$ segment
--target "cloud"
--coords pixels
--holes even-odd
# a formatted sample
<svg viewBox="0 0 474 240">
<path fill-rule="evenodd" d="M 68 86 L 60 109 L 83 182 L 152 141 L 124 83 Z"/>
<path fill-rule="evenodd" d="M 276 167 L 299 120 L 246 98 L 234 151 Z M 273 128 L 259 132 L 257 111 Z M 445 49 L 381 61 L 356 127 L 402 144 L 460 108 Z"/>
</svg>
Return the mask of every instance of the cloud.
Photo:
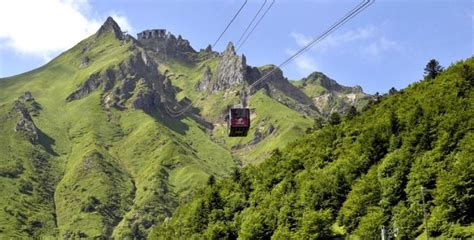
<svg viewBox="0 0 474 240">
<path fill-rule="evenodd" d="M 400 47 L 398 43 L 385 37 L 381 37 L 376 40 L 372 42 L 367 46 L 361 48 L 363 49 L 360 49 L 368 55 L 375 56 L 380 56 L 381 53 L 392 49 L 399 49 Z"/>
<path fill-rule="evenodd" d="M 296 66 L 298 73 L 302 76 L 306 76 L 315 71 L 319 69 L 318 65 L 315 59 L 312 57 L 306 54 L 302 54 L 295 58 L 293 62 Z M 296 51 L 289 49 L 286 52 L 289 56 L 293 55 Z"/>
<path fill-rule="evenodd" d="M 324 57 L 337 51 L 347 54 L 347 53 L 351 54 L 355 52 L 361 59 L 379 59 L 384 54 L 389 51 L 398 51 L 402 49 L 399 43 L 387 37 L 378 27 L 371 25 L 356 29 L 342 32 L 335 32 L 329 35 L 324 39 L 317 43 L 311 50 L 299 56 L 293 60 L 297 71 L 302 75 L 307 75 L 319 69 L 320 62 Z M 290 35 L 298 47 L 301 48 L 309 44 L 315 38 L 299 33 L 292 32 Z M 286 53 L 289 57 L 297 51 L 294 49 L 286 50 Z M 319 60 L 312 56 L 316 51 Z"/>
<path fill-rule="evenodd" d="M 297 45 L 301 47 L 303 47 L 310 43 L 313 39 L 311 37 L 307 36 L 304 35 L 304 34 L 292 32 L 291 35 L 291 37 L 295 40 Z"/>
<path fill-rule="evenodd" d="M 59 53 L 73 46 L 80 41 L 97 31 L 100 26 L 105 20 L 106 16 L 98 17 L 90 17 L 91 6 L 87 0 L 76 1 L 72 0 L 47 0 L 43 1 L 31 0 L 17 0 L 13 1 L 0 1 L 0 48 L 10 48 L 19 53 L 42 58 L 47 61 Z M 112 15 L 124 30 L 130 30 L 131 26 L 125 17 L 114 13 Z"/>
<path fill-rule="evenodd" d="M 353 49 L 355 45 L 359 47 L 361 55 L 377 56 L 386 51 L 391 50 L 401 50 L 400 44 L 384 35 L 380 29 L 374 26 L 367 26 L 365 27 L 340 33 L 335 32 L 319 42 L 312 50 L 322 53 L 330 51 L 336 48 L 346 47 L 350 44 Z M 300 33 L 291 33 L 291 36 L 299 47 L 305 46 L 314 39 L 313 38 Z"/>
<path fill-rule="evenodd" d="M 126 17 L 121 15 L 114 12 L 113 11 L 110 15 L 117 23 L 120 27 L 123 30 L 121 31 L 126 31 L 130 34 L 133 30 L 133 29 L 131 25 Z"/>
</svg>

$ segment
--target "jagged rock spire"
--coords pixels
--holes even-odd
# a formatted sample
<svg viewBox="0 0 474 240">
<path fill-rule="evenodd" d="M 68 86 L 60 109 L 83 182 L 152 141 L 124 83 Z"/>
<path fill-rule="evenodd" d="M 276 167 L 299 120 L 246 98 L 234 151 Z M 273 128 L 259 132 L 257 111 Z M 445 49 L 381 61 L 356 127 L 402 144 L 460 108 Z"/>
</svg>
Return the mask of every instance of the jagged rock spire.
<svg viewBox="0 0 474 240">
<path fill-rule="evenodd" d="M 217 67 L 216 74 L 216 81 L 212 84 L 211 89 L 212 91 L 225 90 L 235 86 L 241 85 L 245 83 L 246 69 L 247 68 L 245 56 L 238 56 L 235 51 L 235 49 L 231 41 L 227 46 L 225 51 L 221 54 L 219 62 Z"/>
<path fill-rule="evenodd" d="M 113 18 L 109 16 L 102 26 L 100 28 L 97 33 L 97 36 L 100 36 L 105 34 L 108 32 L 113 32 L 116 37 L 116 38 L 121 39 L 123 38 L 123 34 L 121 29 L 119 25 L 117 24 Z"/>
<path fill-rule="evenodd" d="M 236 54 L 235 48 L 232 42 L 229 42 L 224 52 L 223 53 L 224 55 L 228 54 L 229 55 L 235 56 Z"/>
</svg>

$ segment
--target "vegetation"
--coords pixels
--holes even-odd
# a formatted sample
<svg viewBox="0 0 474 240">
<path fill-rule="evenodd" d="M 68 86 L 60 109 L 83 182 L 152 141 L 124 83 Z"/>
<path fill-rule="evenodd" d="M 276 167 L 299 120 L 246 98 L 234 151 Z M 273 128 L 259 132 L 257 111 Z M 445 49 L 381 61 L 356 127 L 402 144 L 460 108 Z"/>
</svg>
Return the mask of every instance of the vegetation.
<svg viewBox="0 0 474 240">
<path fill-rule="evenodd" d="M 112 109 L 108 110 L 101 105 L 102 91 L 95 91 L 78 101 L 66 102 L 66 97 L 92 74 L 117 66 L 131 57 L 131 42 L 118 40 L 110 33 L 101 36 L 93 35 L 39 69 L 16 76 L 0 80 L 0 187 L 2 191 L 0 198 L 0 239 L 52 238 L 145 238 L 152 226 L 169 216 L 180 200 L 192 194 L 199 187 L 205 185 L 210 175 L 220 178 L 228 175 L 237 164 L 229 151 L 211 140 L 201 125 L 189 117 L 178 120 L 146 114 L 142 111 L 130 109 L 124 111 Z M 16 100 L 29 90 L 41 108 L 31 112 L 32 119 L 39 132 L 39 142 L 34 144 L 19 132 L 15 132 L 15 127 L 21 116 L 13 110 Z M 86 55 L 91 62 L 87 67 L 81 67 L 81 61 Z"/>
<path fill-rule="evenodd" d="M 337 124 L 329 124 L 301 138 L 282 150 L 275 150 L 269 159 L 257 166 L 248 166 L 240 170 L 236 169 L 230 177 L 210 184 L 187 203 L 178 208 L 174 216 L 152 231 L 152 237 L 159 239 L 271 239 L 326 239 L 333 236 L 350 235 L 365 239 L 379 239 L 381 226 L 398 233 L 396 239 L 414 239 L 422 235 L 424 230 L 422 197 L 420 187 L 424 188 L 429 233 L 430 237 L 449 238 L 468 238 L 473 236 L 474 196 L 474 165 L 472 158 L 474 152 L 473 113 L 474 93 L 474 58 L 454 64 L 434 79 L 418 82 L 397 93 L 379 98 L 370 108 Z"/>
<path fill-rule="evenodd" d="M 97 86 L 91 80 L 88 92 L 72 102 L 65 100 L 91 77 L 117 74 L 116 84 L 123 86 L 138 73 L 145 55 L 139 55 L 141 48 L 132 41 L 118 39 L 115 33 L 104 30 L 101 35 L 93 35 L 45 65 L 33 71 L 0 80 L 0 239 L 109 239 L 143 239 L 148 237 L 169 239 L 210 238 L 241 238 L 312 239 L 351 234 L 365 239 L 378 233 L 381 225 L 397 230 L 401 239 L 420 237 L 423 230 L 420 186 L 424 186 L 430 236 L 465 237 L 473 232 L 473 186 L 472 86 L 474 81 L 473 60 L 469 59 L 451 67 L 434 78 L 383 96 L 360 98 L 367 104 L 364 110 L 337 102 L 333 104 L 348 107 L 346 115 L 333 114 L 329 119 L 312 119 L 277 100 L 285 94 L 276 92 L 271 97 L 263 90 L 251 95 L 252 125 L 248 138 L 231 139 L 227 137 L 223 113 L 238 100 L 235 89 L 210 94 L 198 91 L 194 88 L 206 69 L 215 72 L 219 57 L 212 53 L 194 53 L 192 62 L 159 56 L 158 71 L 165 76 L 164 83 L 172 85 L 173 92 L 164 92 L 164 98 L 175 95 L 178 100 L 188 97 L 194 105 L 188 113 L 176 119 L 156 111 L 139 111 L 125 101 L 123 108 L 108 107 L 103 101 L 111 96 L 105 86 Z M 144 81 L 139 81 L 135 91 L 128 93 L 136 101 L 141 90 L 146 91 Z M 316 94 L 320 89 L 317 81 L 300 88 Z M 31 92 L 33 99 L 26 100 L 25 92 Z M 135 64 L 136 71 L 127 71 Z"/>
<path fill-rule="evenodd" d="M 443 68 L 436 59 L 431 59 L 427 64 L 425 68 L 425 76 L 431 79 L 435 78 L 437 76 L 443 71 Z"/>
</svg>

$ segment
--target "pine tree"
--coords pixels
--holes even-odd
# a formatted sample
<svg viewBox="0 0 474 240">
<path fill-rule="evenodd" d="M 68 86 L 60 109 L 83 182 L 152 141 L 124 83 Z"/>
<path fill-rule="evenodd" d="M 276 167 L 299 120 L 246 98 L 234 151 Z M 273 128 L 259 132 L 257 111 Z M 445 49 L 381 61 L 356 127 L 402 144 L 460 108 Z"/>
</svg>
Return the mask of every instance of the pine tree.
<svg viewBox="0 0 474 240">
<path fill-rule="evenodd" d="M 424 70 L 425 74 L 425 76 L 429 78 L 429 79 L 433 79 L 440 74 L 443 70 L 443 68 L 436 59 L 431 59 L 426 66 Z"/>
</svg>

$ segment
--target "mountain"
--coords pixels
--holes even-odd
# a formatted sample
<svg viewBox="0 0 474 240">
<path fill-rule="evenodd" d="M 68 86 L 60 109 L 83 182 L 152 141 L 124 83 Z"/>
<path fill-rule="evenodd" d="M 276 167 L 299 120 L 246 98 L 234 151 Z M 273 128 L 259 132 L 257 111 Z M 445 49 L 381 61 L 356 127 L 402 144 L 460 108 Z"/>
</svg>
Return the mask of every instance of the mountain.
<svg viewBox="0 0 474 240">
<path fill-rule="evenodd" d="M 270 157 L 257 166 L 250 165 L 233 171 L 230 177 L 216 182 L 212 181 L 187 203 L 180 206 L 172 218 L 152 230 L 152 239 L 329 239 L 333 238 L 380 239 L 382 226 L 395 239 L 426 239 L 425 226 L 431 238 L 440 239 L 471 239 L 474 234 L 474 143 L 474 57 L 452 65 L 433 80 L 428 77 L 396 93 L 381 97 L 370 103 L 367 109 L 343 120 L 339 123 L 326 124 L 280 150 L 275 150 Z M 343 92 L 347 90 L 330 81 L 320 85 L 329 91 Z"/>
<path fill-rule="evenodd" d="M 152 228 L 170 217 L 177 206 L 191 197 L 211 179 L 220 179 L 230 176 L 233 170 L 244 165 L 261 163 L 276 148 L 281 148 L 303 135 L 314 123 L 314 118 L 324 117 L 307 94 L 285 78 L 279 68 L 264 82 L 252 89 L 247 100 L 252 112 L 252 127 L 247 138 L 227 138 L 225 118 L 229 107 L 241 103 L 243 87 L 248 86 L 273 69 L 274 65 L 255 67 L 247 65 L 245 57 L 237 55 L 232 43 L 220 54 L 210 47 L 196 51 L 187 40 L 161 29 L 142 31 L 136 38 L 124 33 L 112 18 L 108 18 L 98 31 L 40 68 L 16 76 L 0 79 L 0 184 L 2 191 L 0 198 L 0 238 L 62 238 L 66 239 L 85 238 L 146 238 Z"/>
<path fill-rule="evenodd" d="M 304 91 L 304 93 L 312 99 L 314 104 L 320 112 L 327 116 L 332 112 L 347 113 L 351 106 L 355 106 L 360 110 L 365 106 L 366 106 L 371 97 L 370 95 L 364 93 L 361 86 L 349 87 L 338 84 L 335 80 L 331 79 L 321 72 L 314 72 L 307 77 L 297 81 L 291 82 L 300 89 Z"/>
</svg>

